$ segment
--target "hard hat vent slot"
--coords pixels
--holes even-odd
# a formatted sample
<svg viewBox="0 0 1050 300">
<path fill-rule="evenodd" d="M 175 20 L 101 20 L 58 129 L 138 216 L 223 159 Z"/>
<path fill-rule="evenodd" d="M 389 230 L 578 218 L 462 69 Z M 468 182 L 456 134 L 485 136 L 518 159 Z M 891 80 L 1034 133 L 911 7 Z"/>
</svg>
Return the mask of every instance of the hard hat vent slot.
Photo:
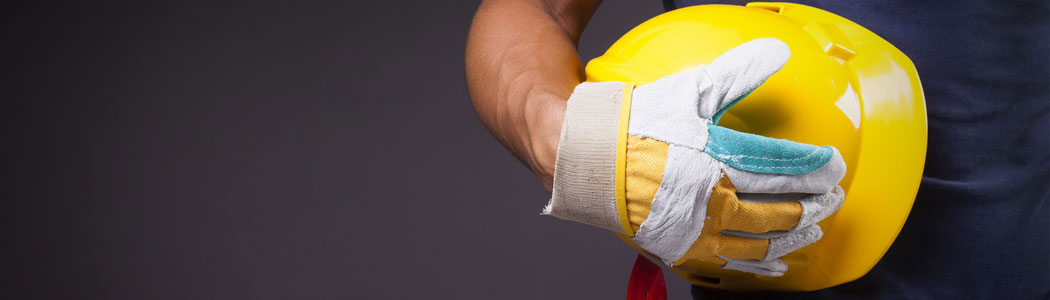
<svg viewBox="0 0 1050 300">
<path fill-rule="evenodd" d="M 847 62 L 856 55 L 856 52 L 839 44 L 835 43 L 831 43 L 825 46 L 825 50 L 828 54 L 841 62 Z"/>
<path fill-rule="evenodd" d="M 703 282 L 712 284 L 717 285 L 720 283 L 720 278 L 704 276 L 699 275 L 695 275 L 694 277 L 699 280 Z"/>
<path fill-rule="evenodd" d="M 767 10 L 780 14 L 783 12 L 784 7 L 783 3 L 778 3 L 756 2 L 746 4 L 746 7 L 750 7 L 755 8 Z"/>
<path fill-rule="evenodd" d="M 857 53 L 849 48 L 852 48 L 849 39 L 843 34 L 839 28 L 834 25 L 821 22 L 811 22 L 802 28 L 811 35 L 822 47 L 827 54 L 841 63 L 845 63 L 855 56 Z"/>
</svg>

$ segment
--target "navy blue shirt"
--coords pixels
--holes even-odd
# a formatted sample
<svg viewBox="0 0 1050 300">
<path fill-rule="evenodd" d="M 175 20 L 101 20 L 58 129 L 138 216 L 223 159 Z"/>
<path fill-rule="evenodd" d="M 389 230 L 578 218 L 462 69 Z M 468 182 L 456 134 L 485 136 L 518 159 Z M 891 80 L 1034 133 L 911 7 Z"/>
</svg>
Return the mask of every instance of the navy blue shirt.
<svg viewBox="0 0 1050 300">
<path fill-rule="evenodd" d="M 763 298 L 827 298 L 1050 299 L 1050 204 L 1048 190 L 1050 183 L 1050 93 L 1050 8 L 1047 1 L 844 1 L 818 0 L 797 2 L 826 10 L 865 26 L 903 51 L 915 64 L 925 92 L 928 118 L 928 148 L 923 178 L 914 206 L 898 238 L 880 262 L 866 275 L 853 282 L 816 292 L 736 295 L 693 286 L 693 296 L 698 299 L 747 296 Z M 665 0 L 667 9 L 712 2 L 707 1 Z M 719 3 L 743 5 L 749 1 L 728 1 Z"/>
</svg>

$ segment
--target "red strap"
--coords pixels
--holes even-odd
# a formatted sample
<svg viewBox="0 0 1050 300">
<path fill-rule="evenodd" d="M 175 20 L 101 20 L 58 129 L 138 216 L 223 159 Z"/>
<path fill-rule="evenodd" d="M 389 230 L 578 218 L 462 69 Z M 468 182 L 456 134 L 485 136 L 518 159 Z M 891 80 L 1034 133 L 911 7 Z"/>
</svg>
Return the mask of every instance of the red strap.
<svg viewBox="0 0 1050 300">
<path fill-rule="evenodd" d="M 634 265 L 630 278 L 627 294 L 627 300 L 667 300 L 665 280 L 661 268 L 647 259 L 642 255 L 639 254 Z"/>
</svg>

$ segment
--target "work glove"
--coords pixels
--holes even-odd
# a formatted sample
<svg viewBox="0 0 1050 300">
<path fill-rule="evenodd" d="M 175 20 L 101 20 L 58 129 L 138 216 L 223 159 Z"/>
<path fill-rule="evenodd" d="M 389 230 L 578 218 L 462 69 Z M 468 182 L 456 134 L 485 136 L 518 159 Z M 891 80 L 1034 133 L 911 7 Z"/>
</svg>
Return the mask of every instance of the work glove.
<svg viewBox="0 0 1050 300">
<path fill-rule="evenodd" d="M 768 276 L 782 276 L 788 267 L 780 257 L 820 239 L 823 231 L 816 223 L 836 211 L 842 204 L 844 193 L 838 183 L 845 175 L 845 164 L 838 150 L 829 146 L 822 147 L 739 132 L 716 125 L 725 112 L 782 67 L 790 57 L 789 47 L 775 38 L 752 40 L 728 51 L 707 65 L 638 86 L 621 82 L 583 83 L 576 87 L 568 102 L 556 162 L 552 197 L 543 214 L 596 226 L 627 235 L 636 244 L 669 265 L 676 266 L 691 260 L 711 262 L 730 269 Z"/>
</svg>

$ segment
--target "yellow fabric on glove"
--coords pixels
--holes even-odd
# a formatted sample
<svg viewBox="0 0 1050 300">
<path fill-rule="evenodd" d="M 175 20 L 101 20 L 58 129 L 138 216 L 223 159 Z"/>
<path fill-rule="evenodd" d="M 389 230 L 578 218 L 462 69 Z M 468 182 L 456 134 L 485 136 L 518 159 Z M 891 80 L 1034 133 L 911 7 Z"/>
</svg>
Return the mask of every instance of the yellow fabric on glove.
<svg viewBox="0 0 1050 300">
<path fill-rule="evenodd" d="M 633 136 L 629 136 L 627 141 L 626 162 L 626 174 L 625 191 L 627 202 L 627 216 L 633 232 L 637 232 L 640 226 L 646 219 L 650 211 L 653 199 L 661 183 L 669 144 L 653 139 Z"/>
<path fill-rule="evenodd" d="M 692 259 L 722 264 L 727 262 L 715 255 L 741 259 L 765 259 L 769 245 L 769 240 L 743 237 L 721 234 L 721 230 L 732 230 L 759 233 L 777 230 L 787 230 L 793 228 L 798 223 L 803 211 L 799 201 L 782 201 L 766 203 L 759 203 L 740 201 L 737 196 L 737 191 L 728 177 L 723 174 L 711 193 L 708 203 L 706 220 L 699 236 L 683 257 L 673 262 L 677 266 Z M 668 144 L 655 139 L 633 136 L 629 136 L 627 141 L 625 194 L 626 194 L 627 217 L 632 228 L 636 233 L 649 214 L 654 197 L 660 186 L 667 157 Z"/>
</svg>

